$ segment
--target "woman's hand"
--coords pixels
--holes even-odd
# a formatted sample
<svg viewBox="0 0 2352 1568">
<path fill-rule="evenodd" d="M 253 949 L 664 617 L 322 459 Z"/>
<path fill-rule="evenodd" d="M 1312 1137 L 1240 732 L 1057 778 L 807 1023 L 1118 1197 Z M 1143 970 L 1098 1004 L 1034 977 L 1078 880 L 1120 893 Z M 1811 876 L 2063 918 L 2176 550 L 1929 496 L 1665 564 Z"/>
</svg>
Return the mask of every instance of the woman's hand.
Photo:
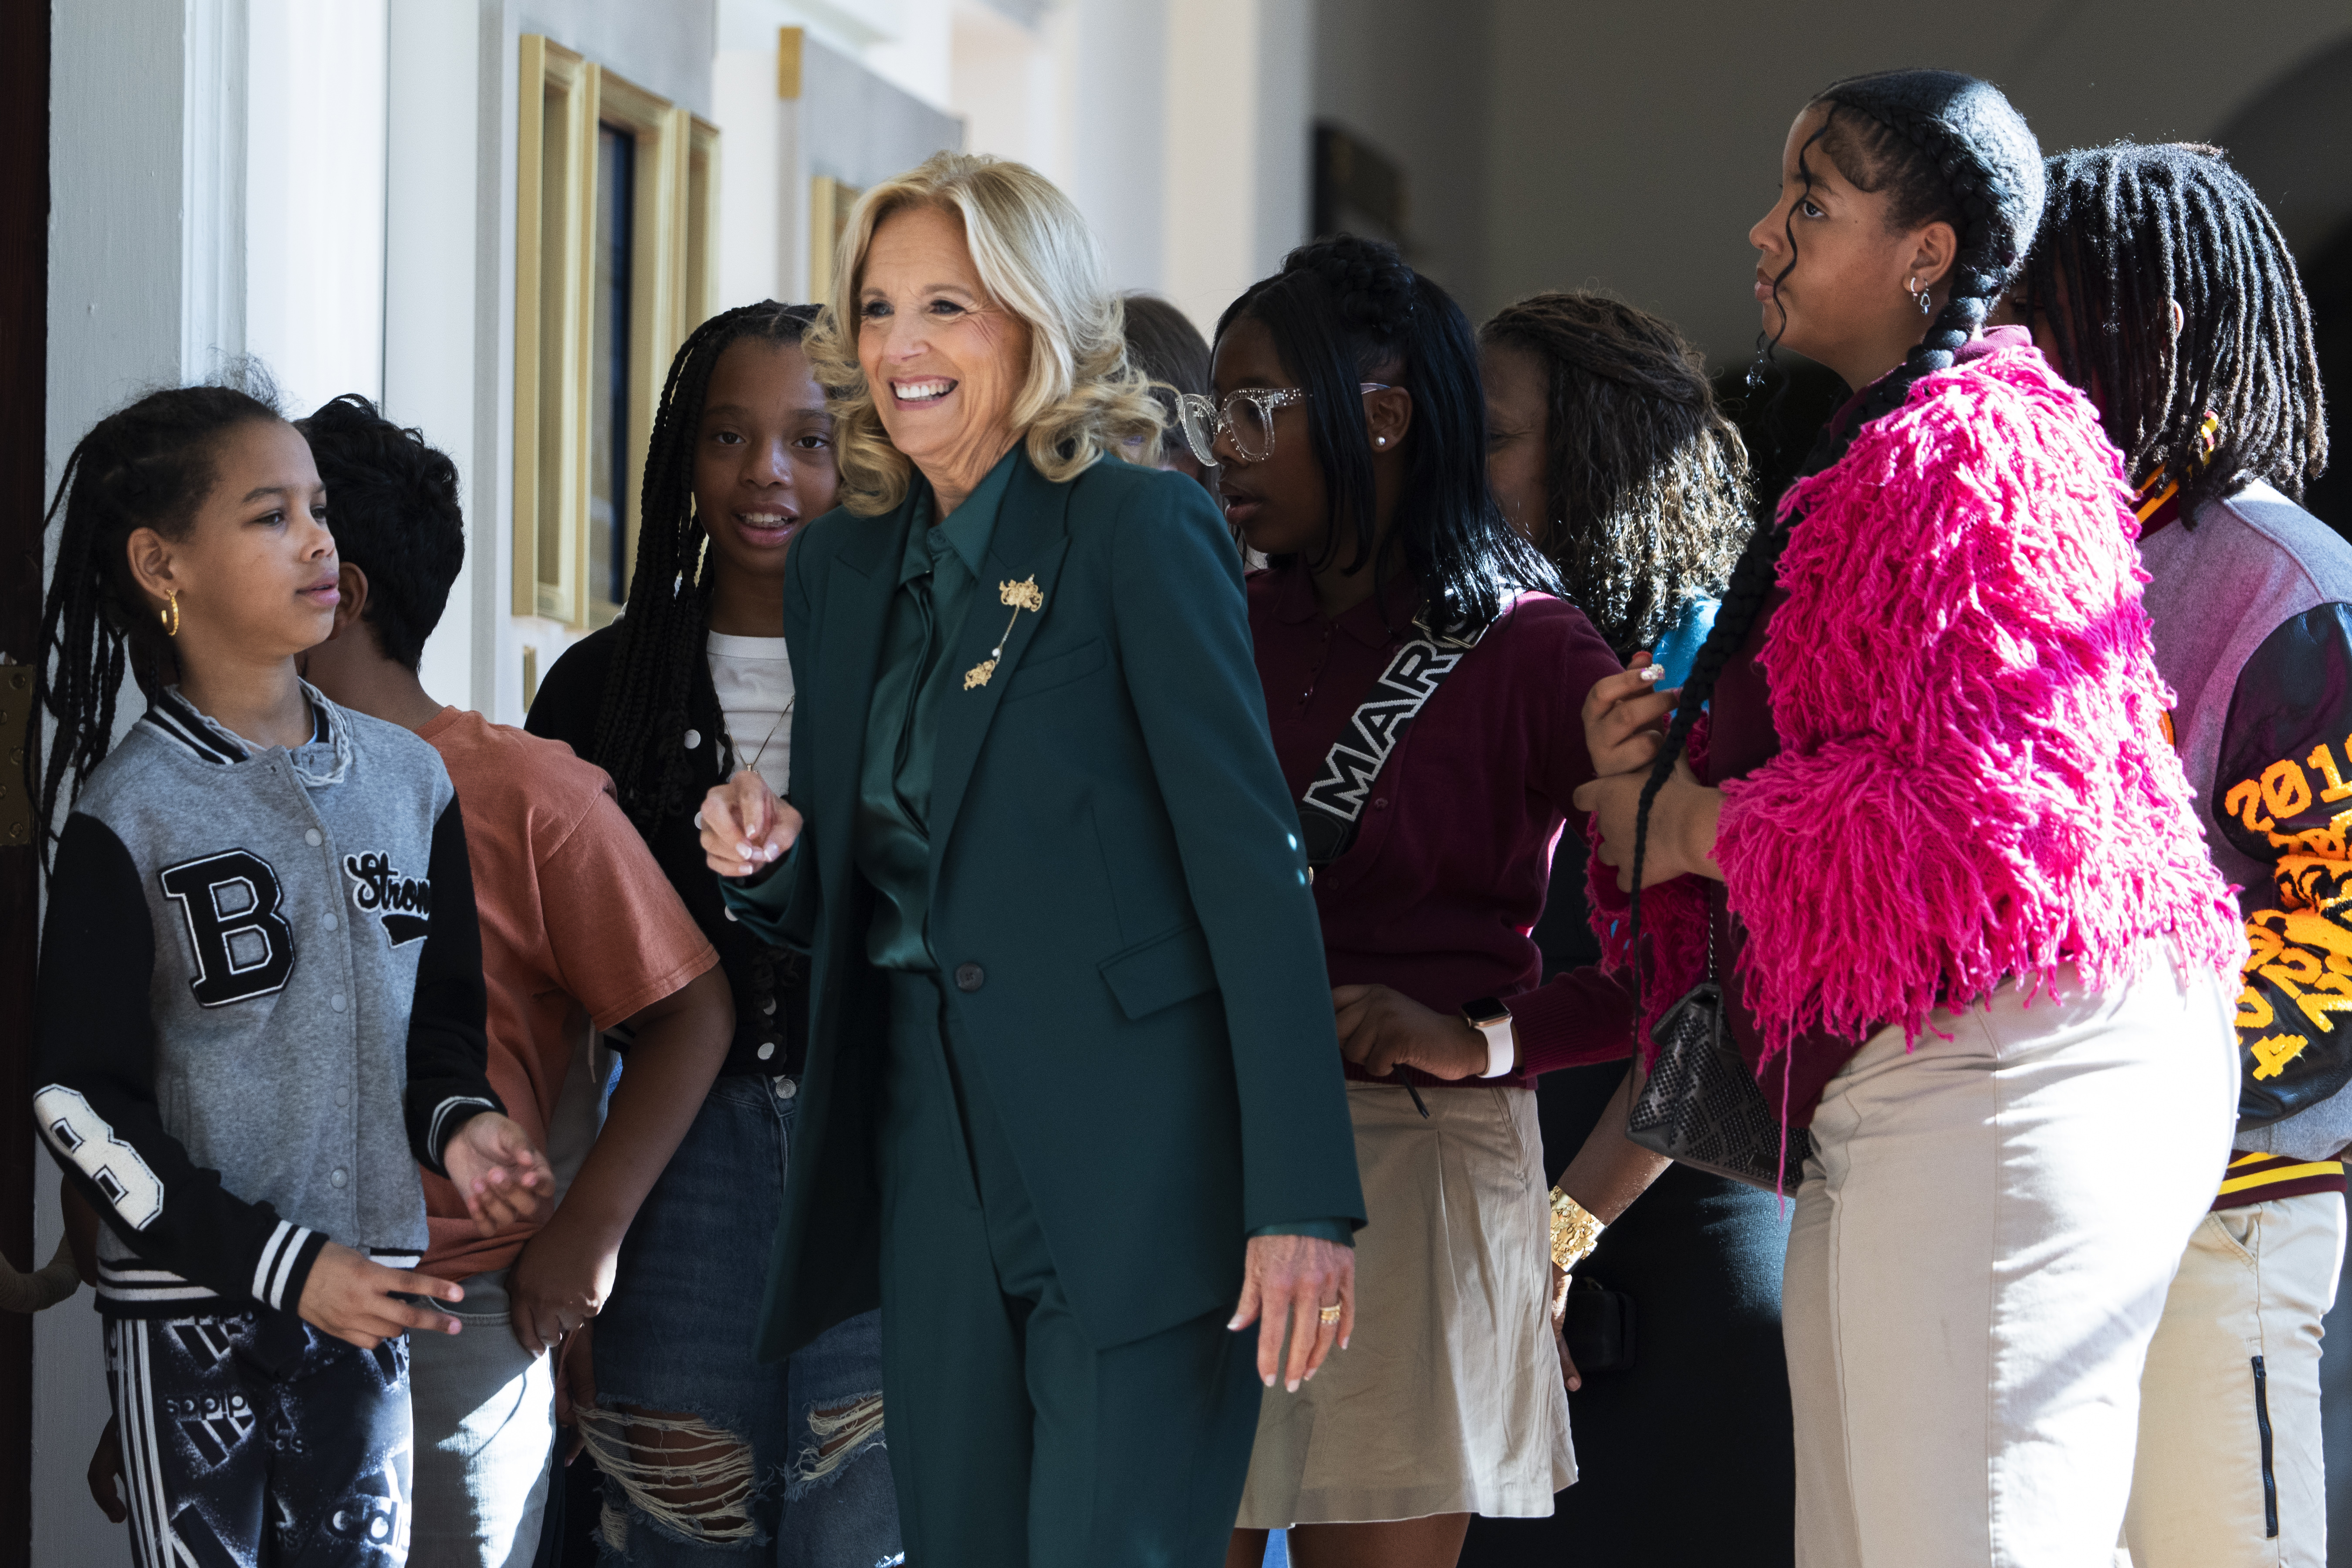
<svg viewBox="0 0 2352 1568">
<path fill-rule="evenodd" d="M 1724 879 L 1712 854 L 1723 801 L 1721 791 L 1700 784 L 1683 757 L 1653 803 L 1643 859 L 1643 887 L 1650 887 L 1692 872 L 1717 880 Z M 1633 773 L 1597 778 L 1578 788 L 1572 801 L 1577 809 L 1593 814 L 1601 837 L 1595 853 L 1602 863 L 1619 868 L 1618 887 L 1629 891 L 1639 805 L 1647 773 Z"/>
<path fill-rule="evenodd" d="M 383 1342 L 411 1331 L 458 1333 L 462 1326 L 457 1320 L 429 1307 L 399 1300 L 405 1295 L 455 1303 L 463 1300 L 463 1289 L 455 1283 L 411 1271 L 380 1266 L 350 1247 L 329 1241 L 306 1277 L 299 1305 L 299 1315 L 314 1328 L 368 1352 Z"/>
<path fill-rule="evenodd" d="M 1272 1388 L 1279 1373 L 1292 1394 L 1318 1369 L 1335 1345 L 1344 1350 L 1353 1331 L 1354 1249 L 1318 1237 L 1294 1236 L 1251 1237 L 1246 1243 L 1244 1282 L 1237 1310 L 1227 1329 L 1237 1332 L 1257 1321 L 1261 1326 L 1256 1366 L 1265 1385 Z M 1327 1322 L 1321 1313 L 1336 1305 L 1339 1314 Z M 1282 1355 L 1286 1331 L 1290 1341 L 1286 1365 Z"/>
<path fill-rule="evenodd" d="M 1376 1079 L 1387 1077 L 1399 1064 L 1413 1067 L 1436 1078 L 1450 1080 L 1475 1078 L 1486 1073 L 1488 1063 L 1486 1037 L 1460 1016 L 1438 1013 L 1385 986 L 1359 984 L 1336 987 L 1331 992 L 1341 1055 Z"/>
<path fill-rule="evenodd" d="M 793 807 L 779 799 L 756 770 L 744 769 L 726 784 L 711 788 L 695 819 L 700 827 L 700 841 L 710 868 L 721 877 L 743 878 L 781 858 L 797 840 L 804 820 Z"/>
<path fill-rule="evenodd" d="M 450 1137 L 442 1152 L 443 1164 L 466 1204 L 480 1235 L 487 1237 L 506 1227 L 532 1221 L 553 1197 L 554 1181 L 546 1155 L 522 1127 L 506 1116 L 488 1111 L 469 1117 Z"/>
<path fill-rule="evenodd" d="M 1581 709 L 1588 751 L 1596 777 L 1644 771 L 1654 763 L 1663 745 L 1665 724 L 1680 696 L 1679 689 L 1659 689 L 1663 673 L 1647 650 L 1635 652 L 1625 672 L 1596 681 L 1588 692 Z"/>
</svg>

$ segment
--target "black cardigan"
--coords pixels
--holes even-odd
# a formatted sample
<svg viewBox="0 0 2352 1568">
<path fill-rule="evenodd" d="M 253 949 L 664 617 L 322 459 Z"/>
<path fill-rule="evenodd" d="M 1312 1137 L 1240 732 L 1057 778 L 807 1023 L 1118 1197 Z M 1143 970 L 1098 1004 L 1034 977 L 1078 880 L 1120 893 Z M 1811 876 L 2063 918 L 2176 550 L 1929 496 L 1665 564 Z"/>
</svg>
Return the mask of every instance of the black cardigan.
<svg viewBox="0 0 2352 1568">
<path fill-rule="evenodd" d="M 769 948 L 730 917 L 721 900 L 717 877 L 708 868 L 692 819 L 699 796 L 646 834 L 650 849 L 718 954 L 735 999 L 736 1032 L 721 1074 L 798 1074 L 806 1057 L 807 1007 L 804 962 L 796 955 Z M 591 759 L 599 711 L 618 640 L 618 624 L 598 630 L 567 650 L 548 672 L 530 709 L 524 728 L 533 734 L 566 742 L 581 757 Z M 698 660 L 688 702 L 688 725 L 699 741 L 690 753 L 698 766 L 698 786 L 714 785 L 725 780 L 724 722 L 706 662 Z M 773 988 L 764 998 L 754 980 L 755 967 L 764 961 L 773 966 Z M 760 1047 L 773 1046 L 764 1058 Z"/>
</svg>

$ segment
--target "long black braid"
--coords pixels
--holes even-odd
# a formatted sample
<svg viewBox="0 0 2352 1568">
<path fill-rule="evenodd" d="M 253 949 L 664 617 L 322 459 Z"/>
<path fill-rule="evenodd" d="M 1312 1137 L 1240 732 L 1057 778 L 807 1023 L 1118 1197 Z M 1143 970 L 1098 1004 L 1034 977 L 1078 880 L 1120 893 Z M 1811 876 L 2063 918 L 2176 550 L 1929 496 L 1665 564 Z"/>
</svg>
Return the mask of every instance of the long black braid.
<svg viewBox="0 0 2352 1568">
<path fill-rule="evenodd" d="M 2054 155 L 2046 163 L 2051 195 L 2019 289 L 2026 320 L 2047 324 L 2057 343 L 2060 372 L 2078 386 L 2097 387 L 2105 432 L 2125 454 L 2135 484 L 2163 469 L 2180 482 L 2183 525 L 2206 496 L 2227 496 L 2249 478 L 2261 477 L 2294 500 L 2326 467 L 2327 437 L 2312 315 L 2294 261 L 2273 218 L 2247 183 L 2215 148 L 2123 143 Z M 2210 454 L 2200 452 L 2200 427 L 2210 412 L 2220 426 Z M 2177 341 L 2170 321 L 2175 301 L 2184 316 Z"/>
<path fill-rule="evenodd" d="M 39 658 L 35 660 L 35 701 L 57 723 L 56 750 L 43 763 L 43 725 L 28 725 L 25 778 L 37 782 L 37 824 L 45 868 L 57 835 L 54 820 L 61 791 L 69 808 L 112 743 L 119 689 L 128 670 L 150 694 L 176 678 L 176 662 L 152 607 L 130 574 L 126 551 L 131 534 L 146 527 L 173 541 L 184 538 L 216 480 L 218 454 L 225 437 L 247 422 L 278 419 L 274 393 L 257 366 L 242 373 L 245 386 L 203 385 L 153 391 L 98 422 L 69 454 L 44 527 L 63 518 L 57 560 L 45 602 Z"/>
<path fill-rule="evenodd" d="M 692 700 L 718 700 L 706 660 L 709 612 L 718 568 L 695 510 L 695 456 L 710 381 L 722 353 L 738 342 L 797 344 L 816 318 L 818 307 L 763 301 L 715 315 L 696 330 L 675 354 L 650 437 L 641 491 L 639 537 L 633 574 L 604 690 L 589 759 L 611 774 L 620 804 L 649 840 L 661 824 L 695 810 L 704 791 L 740 761 L 728 758 L 717 776 L 682 744 Z M 764 944 L 752 957 L 747 979 L 752 1005 L 762 1017 L 776 1013 L 778 986 L 793 983 L 798 962 L 782 947 Z"/>
<path fill-rule="evenodd" d="M 1950 297 L 1901 365 L 1878 381 L 1822 431 L 1801 473 L 1818 473 L 1840 460 L 1862 426 L 1902 406 L 1917 380 L 1949 368 L 2021 267 L 2042 214 L 2046 188 L 2040 150 L 2031 130 L 1997 88 L 1960 73 L 1905 69 L 1834 83 L 1812 101 L 1828 111 L 1799 153 L 1799 174 L 1811 186 L 1805 155 L 1817 142 L 1857 189 L 1889 193 L 1888 226 L 1906 229 L 1939 219 L 1952 224 L 1959 244 L 1950 270 Z M 1736 563 L 1715 623 L 1697 657 L 1640 797 L 1632 867 L 1631 933 L 1637 988 L 1643 980 L 1640 890 L 1651 806 L 1672 773 L 1726 664 L 1745 642 L 1778 580 L 1778 565 L 1797 518 L 1788 516 L 1756 531 Z M 1776 288 L 1798 265 L 1790 229 L 1791 261 L 1774 280 Z"/>
<path fill-rule="evenodd" d="M 1505 521 L 1486 482 L 1486 424 L 1474 335 L 1466 317 L 1442 287 L 1413 270 L 1387 243 L 1343 234 L 1297 247 L 1286 256 L 1281 271 L 1253 285 L 1220 316 L 1216 339 L 1244 317 L 1264 324 L 1283 366 L 1308 395 L 1308 437 L 1327 485 L 1330 531 L 1313 566 L 1349 548 L 1345 573 L 1371 568 L 1379 584 L 1402 562 L 1427 600 L 1430 626 L 1444 632 L 1482 631 L 1500 616 L 1513 588 L 1560 592 L 1552 563 Z M 1414 416 L 1405 446 L 1407 471 L 1393 525 L 1376 559 L 1375 480 L 1359 383 L 1385 380 L 1403 385 L 1412 395 Z"/>
</svg>

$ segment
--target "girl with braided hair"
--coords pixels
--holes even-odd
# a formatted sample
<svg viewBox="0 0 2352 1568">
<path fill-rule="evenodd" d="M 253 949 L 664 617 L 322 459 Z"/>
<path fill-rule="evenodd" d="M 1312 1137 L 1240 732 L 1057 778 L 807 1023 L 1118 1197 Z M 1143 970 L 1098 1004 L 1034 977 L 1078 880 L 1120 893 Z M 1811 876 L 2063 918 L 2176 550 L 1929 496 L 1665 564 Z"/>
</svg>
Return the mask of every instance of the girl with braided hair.
<svg viewBox="0 0 2352 1568">
<path fill-rule="evenodd" d="M 777 1565 L 883 1562 L 900 1551 L 895 1495 L 882 1443 L 879 1313 L 856 1314 L 781 1363 L 754 1355 L 765 1243 L 777 1226 L 805 1054 L 806 994 L 799 960 L 729 915 L 699 851 L 695 811 L 704 791 L 740 770 L 755 770 L 781 792 L 788 778 L 795 687 L 782 633 L 784 563 L 802 527 L 835 506 L 834 424 L 801 343 L 816 309 L 766 302 L 729 310 L 701 324 L 676 353 L 648 447 L 635 561 L 624 616 L 566 651 L 543 681 L 526 724 L 609 771 L 617 795 L 719 956 L 734 997 L 736 1037 L 699 1114 L 631 1225 L 609 1300 L 593 1324 L 593 1404 L 575 1393 L 581 1432 L 606 1477 L 604 1538 L 615 1562 L 736 1561 L 748 1542 Z"/>
<path fill-rule="evenodd" d="M 1812 1138 L 1784 1268 L 1783 1317 L 1796 1434 L 1798 1560 L 1811 1564 L 2084 1564 L 2112 1553 L 2129 1490 L 2139 1373 L 2170 1279 L 2228 1148 L 2236 1089 L 2229 1017 L 2241 942 L 2232 905 L 2200 840 L 2187 781 L 2161 731 L 2168 698 L 2150 649 L 2120 465 L 2091 407 L 2012 327 L 1984 331 L 1985 314 L 2021 265 L 2043 206 L 2043 167 L 2031 132 L 1994 87 L 1953 72 L 1903 71 L 1839 82 L 1801 110 L 1784 145 L 1780 201 L 1752 232 L 1765 328 L 1858 388 L 1734 572 L 1720 616 L 1660 735 L 1671 696 L 1604 682 L 1587 710 L 1601 779 L 1585 791 L 1619 889 L 1641 890 L 1612 956 L 1638 971 L 1652 1019 L 1710 971 L 1723 976 L 1725 1020 L 1772 1109 Z"/>
<path fill-rule="evenodd" d="M 49 519 L 61 524 L 34 682 L 58 748 L 43 761 L 39 723 L 27 735 L 45 835 L 61 803 L 34 1007 L 31 1112 L 74 1197 L 99 1216 L 95 1282 L 129 1486 L 133 1562 L 380 1563 L 406 1533 L 411 1468 L 410 1334 L 457 1334 L 458 1283 L 416 1271 L 429 1236 L 420 1171 L 448 1179 L 480 1237 L 533 1219 L 555 1184 L 536 1139 L 506 1114 L 486 1071 L 484 976 L 463 818 L 446 772 L 430 746 L 403 728 L 339 706 L 299 678 L 297 658 L 331 634 L 341 592 L 324 489 L 303 437 L 248 389 L 213 385 L 157 390 L 100 421 L 72 450 Z M 153 682 L 148 711 L 117 741 L 112 710 L 127 662 Z"/>
<path fill-rule="evenodd" d="M 1542 1517 L 1575 1475 L 1563 1382 L 1549 1324 L 1549 1220 L 1532 1079 L 1551 1067 L 1624 1054 L 1623 1031 L 1584 1026 L 1614 984 L 1591 971 L 1541 988 L 1541 957 L 1529 936 L 1573 791 L 1591 776 L 1580 712 L 1585 690 L 1622 667 L 1585 614 L 1560 597 L 1549 563 L 1503 518 L 1486 484 L 1486 432 L 1470 325 L 1452 300 L 1383 244 L 1343 236 L 1301 247 L 1225 311 L 1215 336 L 1213 399 L 1185 400 L 1186 434 L 1204 462 L 1216 462 L 1228 521 L 1272 565 L 1248 578 L 1252 637 L 1273 738 L 1307 847 L 1368 1215 L 1359 1247 L 1359 1335 L 1297 1394 L 1268 1390 L 1229 1563 L 1256 1562 L 1270 1529 L 1286 1527 L 1298 1564 L 1452 1565 L 1472 1516 Z"/>
<path fill-rule="evenodd" d="M 2214 148 L 2122 144 L 2053 156 L 2047 164 L 2052 197 L 2014 301 L 2049 359 L 2095 402 L 2133 484 L 2158 668 L 2177 695 L 2168 731 L 2193 784 L 2205 844 L 2237 891 L 2251 951 L 2236 1016 L 2242 1086 L 2233 1152 L 2173 1279 L 2142 1381 L 2138 1453 L 2125 1536 L 2137 1568 L 2254 1561 L 2317 1565 L 2327 1560 L 2319 1344 L 2346 1242 L 2344 1148 L 2352 1136 L 2352 1053 L 2327 1022 L 2352 971 L 2352 863 L 2342 830 L 2339 752 L 2352 726 L 2352 548 L 2296 502 L 2326 461 L 2325 425 L 2308 306 L 2280 231 L 2252 188 Z"/>
</svg>

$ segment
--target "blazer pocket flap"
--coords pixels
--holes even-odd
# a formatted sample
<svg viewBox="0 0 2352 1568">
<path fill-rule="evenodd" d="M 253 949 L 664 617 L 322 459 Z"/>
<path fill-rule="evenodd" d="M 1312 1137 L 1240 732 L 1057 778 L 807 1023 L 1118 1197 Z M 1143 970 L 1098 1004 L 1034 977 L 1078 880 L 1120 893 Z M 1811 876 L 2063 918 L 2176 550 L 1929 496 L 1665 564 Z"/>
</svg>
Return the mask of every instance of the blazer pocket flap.
<svg viewBox="0 0 2352 1568">
<path fill-rule="evenodd" d="M 1135 1021 L 1216 988 L 1214 965 L 1200 926 L 1194 923 L 1133 946 L 1103 961 L 1097 967 L 1128 1019 Z"/>
<path fill-rule="evenodd" d="M 1097 637 L 1075 649 L 1017 669 L 1003 700 L 1014 701 L 1078 680 L 1102 668 L 1106 660 L 1105 642 Z"/>
</svg>

